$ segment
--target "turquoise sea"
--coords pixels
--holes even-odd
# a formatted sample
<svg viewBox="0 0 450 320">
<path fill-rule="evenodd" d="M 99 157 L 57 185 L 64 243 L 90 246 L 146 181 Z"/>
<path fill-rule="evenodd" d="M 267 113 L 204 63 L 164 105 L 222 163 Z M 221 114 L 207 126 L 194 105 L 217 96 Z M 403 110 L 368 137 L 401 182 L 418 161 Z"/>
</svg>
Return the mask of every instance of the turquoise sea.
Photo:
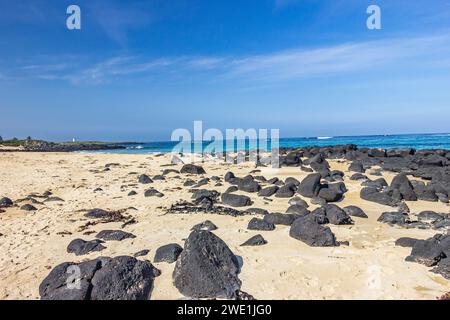
<svg viewBox="0 0 450 320">
<path fill-rule="evenodd" d="M 354 144 L 359 147 L 380 148 L 394 148 L 409 147 L 417 149 L 450 149 L 450 133 L 439 133 L 437 134 L 412 134 L 390 135 L 351 136 L 321 137 L 285 138 L 280 138 L 279 143 L 280 147 L 324 146 L 346 144 Z M 129 143 L 119 144 L 126 147 L 126 149 L 118 150 L 112 150 L 109 152 L 120 153 L 150 153 L 171 152 L 178 142 L 167 141 L 165 142 L 155 142 Z M 244 147 L 238 147 L 235 141 L 235 149 L 241 150 L 247 148 L 249 144 L 247 140 Z M 211 142 L 204 141 L 202 144 L 205 149 Z M 263 149 L 271 149 L 270 140 L 267 147 Z M 225 145 L 224 150 L 229 151 Z M 194 149 L 192 142 L 192 151 Z M 189 146 L 189 143 L 185 145 Z"/>
</svg>

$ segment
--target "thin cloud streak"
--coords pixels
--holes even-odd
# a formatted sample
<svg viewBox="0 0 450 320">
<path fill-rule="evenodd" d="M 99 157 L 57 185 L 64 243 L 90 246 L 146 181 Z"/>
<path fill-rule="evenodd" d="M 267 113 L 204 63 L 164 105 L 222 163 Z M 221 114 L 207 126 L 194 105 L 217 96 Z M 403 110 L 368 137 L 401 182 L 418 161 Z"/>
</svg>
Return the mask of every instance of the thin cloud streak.
<svg viewBox="0 0 450 320">
<path fill-rule="evenodd" d="M 102 84 L 120 80 L 125 77 L 150 76 L 157 73 L 161 75 L 176 75 L 188 79 L 193 76 L 201 75 L 214 81 L 240 80 L 250 82 L 256 82 L 273 83 L 285 80 L 303 79 L 317 76 L 346 74 L 370 69 L 391 67 L 396 68 L 436 68 L 443 62 L 443 66 L 448 67 L 448 57 L 450 53 L 450 38 L 446 32 L 440 35 L 411 38 L 402 38 L 354 43 L 350 43 L 320 48 L 287 50 L 269 54 L 237 57 L 216 57 L 212 56 L 194 57 L 185 56 L 179 57 L 168 57 L 146 60 L 139 56 L 119 56 L 111 58 L 89 65 L 85 64 L 81 66 L 69 63 L 52 65 L 44 64 L 32 64 L 22 67 L 20 71 L 22 77 L 32 77 L 51 80 L 65 80 L 74 85 L 89 85 Z"/>
</svg>

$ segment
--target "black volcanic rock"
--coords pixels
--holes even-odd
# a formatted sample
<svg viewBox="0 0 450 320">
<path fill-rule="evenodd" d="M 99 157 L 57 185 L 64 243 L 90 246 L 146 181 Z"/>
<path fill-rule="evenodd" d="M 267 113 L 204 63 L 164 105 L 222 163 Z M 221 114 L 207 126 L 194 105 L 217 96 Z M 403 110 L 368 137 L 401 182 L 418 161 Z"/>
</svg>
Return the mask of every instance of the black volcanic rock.
<svg viewBox="0 0 450 320">
<path fill-rule="evenodd" d="M 218 237 L 212 233 L 207 231 L 193 231 L 190 235 L 185 243 L 184 248 L 176 263 L 173 275 L 173 282 L 175 286 L 184 296 L 192 298 L 207 298 L 211 299 L 220 298 L 224 298 L 229 299 L 236 298 L 236 293 L 240 290 L 241 282 L 238 277 L 239 269 L 239 265 L 237 259 L 225 243 Z"/>
<path fill-rule="evenodd" d="M 351 206 L 344 207 L 343 210 L 350 216 L 352 216 L 362 218 L 368 218 L 367 214 L 360 208 L 356 206 L 351 205 Z"/>
<path fill-rule="evenodd" d="M 311 174 L 304 178 L 302 182 L 300 184 L 298 188 L 298 194 L 299 192 L 302 196 L 310 198 L 314 197 L 318 195 L 320 189 L 320 185 L 321 175 L 317 173 L 313 174 Z"/>
<path fill-rule="evenodd" d="M 195 165 L 191 164 L 185 164 L 180 171 L 180 173 L 187 174 L 185 173 L 192 174 L 204 174 L 206 173 L 204 169 L 200 166 Z"/>
<path fill-rule="evenodd" d="M 101 244 L 105 242 L 104 241 L 96 239 L 96 240 L 87 241 L 80 239 L 75 239 L 68 244 L 67 251 L 69 253 L 73 253 L 78 256 L 87 254 L 91 252 L 100 251 L 107 249 Z"/>
<path fill-rule="evenodd" d="M 223 203 L 229 205 L 233 207 L 239 207 L 248 206 L 252 204 L 252 202 L 250 198 L 246 196 L 229 193 L 225 193 L 221 195 L 221 199 Z"/>
<path fill-rule="evenodd" d="M 263 219 L 255 218 L 253 218 L 249 221 L 247 229 L 252 230 L 271 231 L 275 229 L 275 225 L 272 223 L 270 223 Z"/>
<path fill-rule="evenodd" d="M 153 183 L 153 180 L 148 176 L 144 174 L 143 174 L 138 177 L 138 182 L 142 184 L 146 184 Z"/>
<path fill-rule="evenodd" d="M 4 197 L 0 199 L 0 208 L 4 208 L 13 206 L 13 202 L 10 198 Z"/>
<path fill-rule="evenodd" d="M 243 246 L 259 246 L 267 244 L 267 242 L 263 237 L 263 236 L 259 234 L 252 237 L 240 245 Z"/>
<path fill-rule="evenodd" d="M 265 197 L 269 197 L 273 195 L 278 191 L 279 187 L 275 185 L 271 185 L 273 186 L 269 186 L 262 189 L 258 192 L 258 196 Z"/>
<path fill-rule="evenodd" d="M 119 230 L 102 230 L 94 237 L 107 241 L 121 241 L 130 238 L 136 238 L 136 236 L 130 233 Z"/>
<path fill-rule="evenodd" d="M 157 249 L 155 254 L 154 261 L 156 263 L 163 262 L 172 263 L 176 261 L 183 250 L 183 248 L 179 245 L 175 243 L 174 243 L 162 246 Z"/>
<path fill-rule="evenodd" d="M 291 237 L 301 241 L 305 243 L 310 246 L 324 247 L 333 246 L 340 246 L 334 235 L 328 227 L 324 227 L 319 224 L 308 216 L 296 219 L 291 226 L 289 234 Z"/>
</svg>

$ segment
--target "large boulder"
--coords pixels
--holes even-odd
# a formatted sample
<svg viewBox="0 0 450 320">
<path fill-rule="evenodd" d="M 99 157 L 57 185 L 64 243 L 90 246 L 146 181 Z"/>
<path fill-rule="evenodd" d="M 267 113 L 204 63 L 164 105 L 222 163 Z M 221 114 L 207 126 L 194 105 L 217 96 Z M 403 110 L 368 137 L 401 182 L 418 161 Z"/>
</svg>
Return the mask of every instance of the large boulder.
<svg viewBox="0 0 450 320">
<path fill-rule="evenodd" d="M 291 205 L 286 211 L 286 213 L 293 214 L 295 214 L 299 216 L 304 216 L 310 213 L 310 211 L 305 207 L 298 205 Z"/>
<path fill-rule="evenodd" d="M 395 207 L 399 202 L 398 200 L 392 198 L 389 194 L 378 191 L 376 188 L 370 187 L 366 187 L 361 189 L 360 193 L 360 197 L 365 200 L 373 202 L 384 205 Z"/>
<path fill-rule="evenodd" d="M 419 240 L 415 243 L 413 247 L 410 256 L 406 257 L 406 261 L 415 262 L 423 264 L 429 267 L 436 265 L 440 260 L 446 258 L 445 249 L 441 244 L 438 237 L 442 235 L 438 235 L 426 240 Z"/>
<path fill-rule="evenodd" d="M 395 176 L 391 183 L 391 188 L 393 189 L 397 189 L 400 193 L 402 197 L 402 199 L 409 201 L 416 201 L 417 199 L 417 195 L 415 194 L 413 186 L 405 173 L 400 173 L 399 175 Z"/>
<path fill-rule="evenodd" d="M 154 278 L 159 275 L 159 271 L 153 267 L 152 263 L 137 260 L 133 257 L 125 256 L 113 258 L 101 258 L 79 263 L 66 262 L 56 266 L 42 282 L 39 287 L 39 293 L 42 300 L 146 300 L 150 298 Z"/>
<path fill-rule="evenodd" d="M 320 184 L 321 176 L 319 173 L 315 173 L 309 175 L 303 179 L 303 180 L 298 187 L 298 191 L 302 196 L 310 198 L 314 197 L 318 195 L 320 188 Z"/>
<path fill-rule="evenodd" d="M 221 196 L 222 203 L 234 207 L 242 207 L 251 205 L 252 203 L 251 199 L 248 197 L 243 195 L 239 195 L 230 193 L 223 193 Z"/>
<path fill-rule="evenodd" d="M 142 261 L 130 256 L 120 256 L 108 260 L 100 269 L 96 271 L 91 281 L 92 289 L 90 296 L 91 300 L 149 300 L 153 285 L 154 278 L 160 274 L 159 270 L 155 269 L 151 263 L 147 261 Z"/>
<path fill-rule="evenodd" d="M 228 247 L 219 237 L 208 231 L 193 231 L 190 235 L 185 243 L 184 248 L 176 263 L 173 275 L 173 281 L 175 286 L 184 296 L 192 298 L 224 298 L 228 299 L 235 298 L 238 290 L 240 290 L 241 282 L 238 277 L 239 269 L 239 265 L 237 259 Z"/>
<path fill-rule="evenodd" d="M 303 242 L 311 246 L 325 247 L 332 246 L 340 246 L 336 239 L 330 228 L 321 226 L 315 220 L 307 216 L 305 217 L 301 217 L 295 220 L 291 226 L 289 234 L 290 236 Z"/>
</svg>

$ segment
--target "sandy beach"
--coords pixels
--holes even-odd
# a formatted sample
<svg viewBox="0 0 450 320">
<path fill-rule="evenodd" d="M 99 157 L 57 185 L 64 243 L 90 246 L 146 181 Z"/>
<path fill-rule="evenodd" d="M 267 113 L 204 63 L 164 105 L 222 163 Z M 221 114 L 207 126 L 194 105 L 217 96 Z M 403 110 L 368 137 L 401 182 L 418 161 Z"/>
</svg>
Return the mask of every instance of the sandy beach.
<svg viewBox="0 0 450 320">
<path fill-rule="evenodd" d="M 166 180 L 154 180 L 151 186 L 163 193 L 163 197 L 145 197 L 144 192 L 150 185 L 138 184 L 138 175 L 145 174 L 152 176 L 159 175 L 165 169 L 180 169 L 182 164 L 170 165 L 170 156 L 72 153 L 0 153 L 0 196 L 12 198 L 16 202 L 32 194 L 40 195 L 47 191 L 65 201 L 44 202 L 37 196 L 33 197 L 38 203 L 23 201 L 20 205 L 4 209 L 0 216 L 0 299 L 39 299 L 38 286 L 54 266 L 67 261 L 78 262 L 104 256 L 132 255 L 140 250 L 149 249 L 148 255 L 138 258 L 149 261 L 162 272 L 155 280 L 151 299 L 182 299 L 182 295 L 173 284 L 172 275 L 175 264 L 152 262 L 157 247 L 170 243 L 183 244 L 193 226 L 206 220 L 212 221 L 218 228 L 214 233 L 225 241 L 234 254 L 243 258 L 243 265 L 239 277 L 242 282 L 242 290 L 259 299 L 435 299 L 450 291 L 450 281 L 439 275 L 430 272 L 427 266 L 404 261 L 412 249 L 395 246 L 395 240 L 401 237 L 425 239 L 437 234 L 436 230 L 407 229 L 378 222 L 378 216 L 392 208 L 360 199 L 361 182 L 350 180 L 349 162 L 344 160 L 328 160 L 332 169 L 341 170 L 345 173 L 344 181 L 348 191 L 339 206 L 356 205 L 365 211 L 369 218 L 353 218 L 355 225 L 329 225 L 338 240 L 350 242 L 348 246 L 330 247 L 311 247 L 289 236 L 289 227 L 277 225 L 275 231 L 252 231 L 247 229 L 248 221 L 255 216 L 248 215 L 236 217 L 211 214 L 166 214 L 165 208 L 180 200 L 189 200 L 192 194 L 183 184 L 188 177 L 198 181 L 201 177 L 223 176 L 229 170 L 237 176 L 246 176 L 256 167 L 251 162 L 237 165 L 214 162 L 201 163 L 207 174 L 199 176 L 171 173 L 166 176 Z M 122 230 L 135 234 L 136 238 L 119 241 L 107 241 L 105 250 L 78 257 L 66 251 L 67 246 L 74 238 L 93 239 L 97 232 L 107 229 L 120 230 L 123 222 L 101 223 L 82 228 L 89 220 L 83 213 L 94 208 L 122 210 L 137 222 L 126 226 Z M 272 197 L 270 202 L 254 194 L 236 191 L 251 197 L 254 202 L 252 207 L 265 209 L 271 212 L 285 212 L 289 206 L 288 199 Z M 292 177 L 301 180 L 308 175 L 297 167 L 285 167 L 277 169 L 262 166 L 258 174 L 268 178 L 277 177 L 281 179 Z M 449 213 L 450 207 L 442 202 L 419 201 L 406 201 L 413 215 L 424 210 Z M 262 234 L 268 243 L 264 246 L 248 247 L 239 246 L 255 234 Z M 213 180 L 201 188 L 224 192 L 230 185 L 216 186 Z M 33 204 L 38 211 L 23 211 L 18 208 L 25 203 Z M 389 184 L 395 174 L 383 171 L 383 176 Z M 310 205 L 310 211 L 318 206 L 310 204 L 310 199 L 304 198 Z M 138 192 L 135 196 L 127 196 L 131 190 Z M 369 178 L 379 178 L 366 173 Z"/>
</svg>

